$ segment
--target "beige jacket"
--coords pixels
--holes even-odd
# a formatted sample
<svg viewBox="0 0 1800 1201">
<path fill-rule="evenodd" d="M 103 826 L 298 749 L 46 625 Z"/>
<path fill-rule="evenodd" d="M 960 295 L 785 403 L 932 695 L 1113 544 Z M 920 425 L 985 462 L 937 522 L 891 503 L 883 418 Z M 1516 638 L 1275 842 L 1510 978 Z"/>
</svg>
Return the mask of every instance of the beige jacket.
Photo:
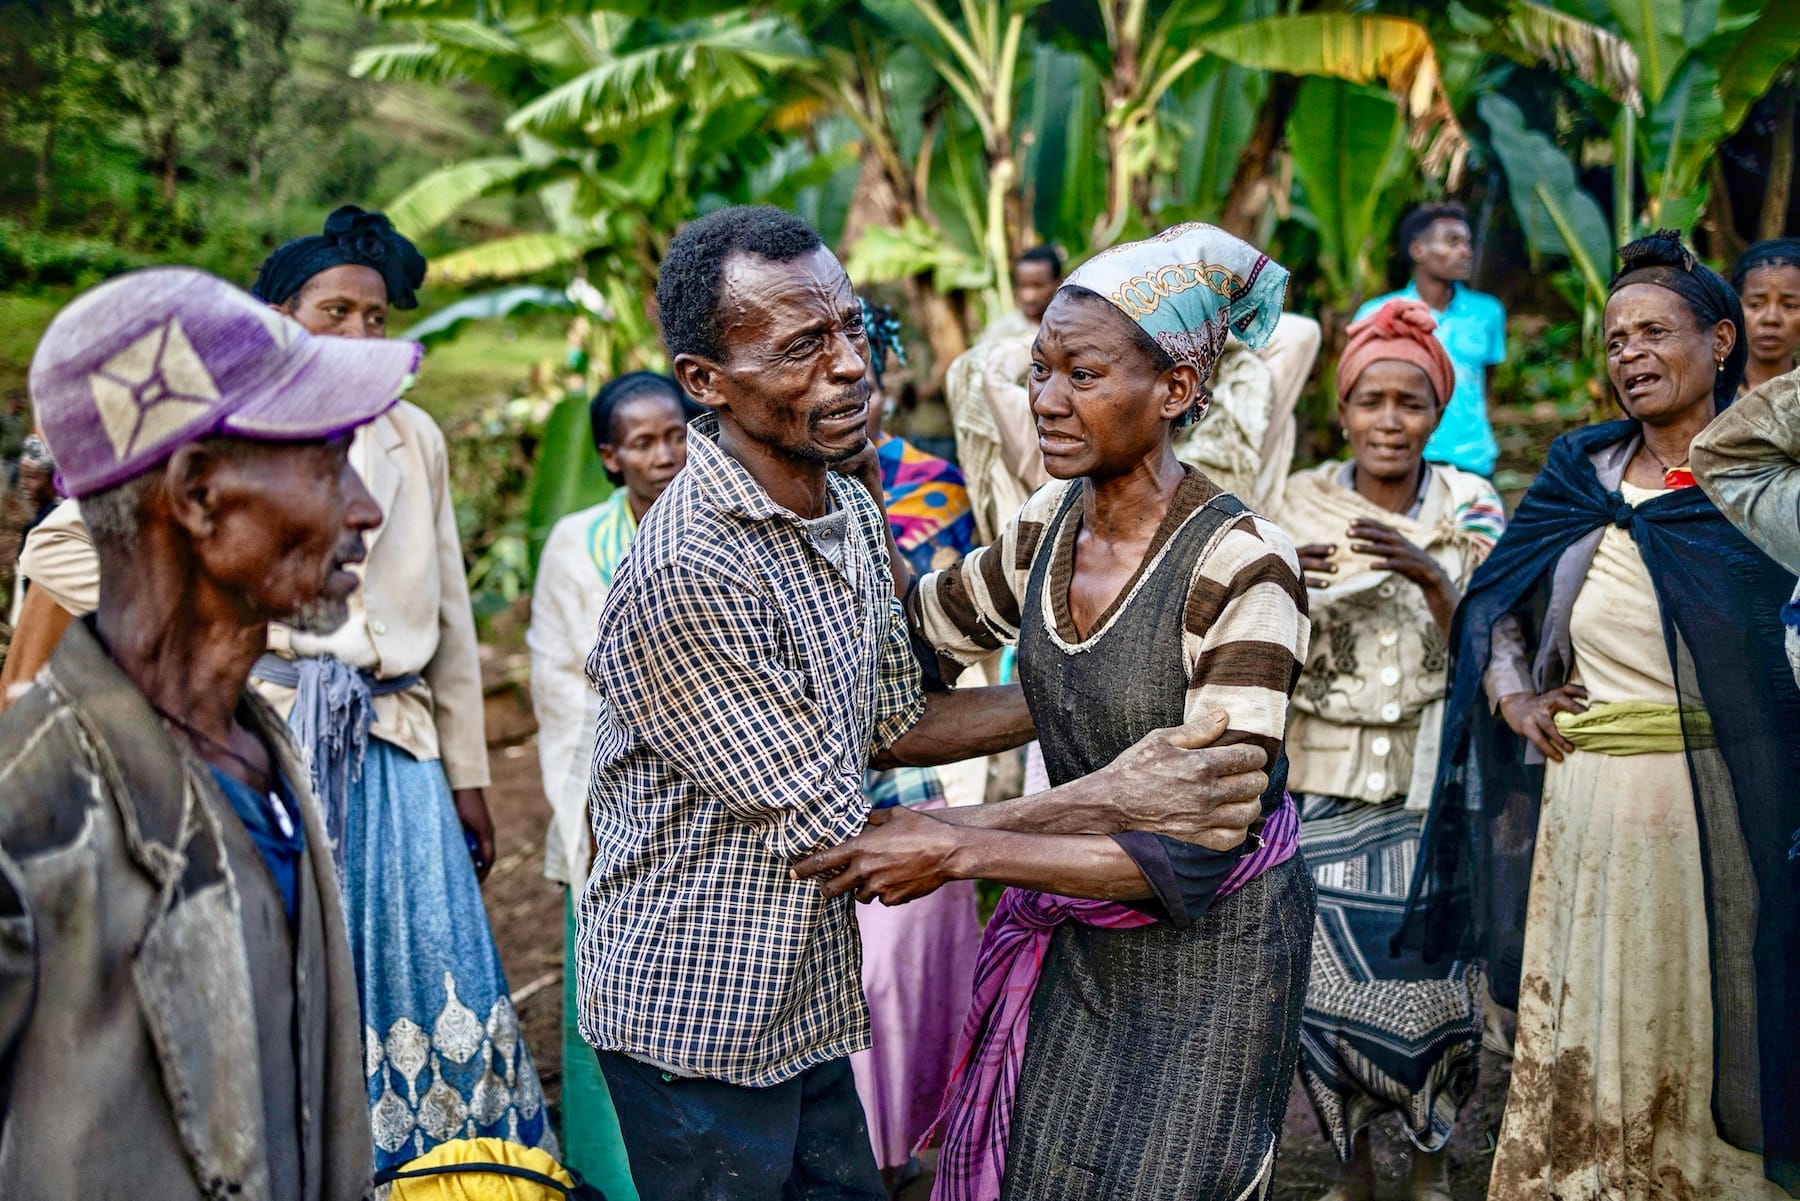
<svg viewBox="0 0 1800 1201">
<path fill-rule="evenodd" d="M 1375 569 L 1371 558 L 1348 551 L 1347 527 L 1357 517 L 1383 522 L 1429 553 L 1461 590 L 1491 549 L 1502 505 L 1486 479 L 1443 465 L 1431 465 L 1420 506 L 1411 518 L 1379 509 L 1342 482 L 1344 462 L 1333 462 L 1290 475 L 1276 520 L 1297 545 L 1334 544 L 1338 549 L 1330 588 L 1308 590 L 1315 639 L 1294 695 L 1287 731 L 1290 790 L 1376 802 L 1407 795 L 1409 807 L 1422 808 L 1428 802 L 1437 763 L 1437 738 L 1446 686 L 1448 647 L 1417 586 L 1394 573 Z"/>
<path fill-rule="evenodd" d="M 300 862 L 296 924 L 289 927 L 279 894 L 243 825 L 205 765 L 177 745 L 136 687 L 106 655 L 83 622 L 71 625 L 38 685 L 0 718 L 0 1196 L 12 1201 L 123 1197 L 136 1201 L 262 1200 L 355 1201 L 371 1186 L 372 1158 L 358 994 L 339 894 L 321 817 L 285 728 L 267 706 L 248 696 L 245 701 L 297 799 L 307 850 Z"/>
<path fill-rule="evenodd" d="M 1771 380 L 1737 400 L 1696 436 L 1690 447 L 1691 463 L 1698 483 L 1723 514 L 1765 553 L 1788 570 L 1800 573 L 1800 370 Z M 1800 636 L 1791 625 L 1785 635 L 1786 650 L 1796 681 L 1800 683 Z M 1793 596 L 1800 602 L 1799 586 Z"/>
<path fill-rule="evenodd" d="M 356 433 L 350 457 L 384 514 L 383 524 L 370 534 L 367 560 L 359 569 L 363 584 L 351 598 L 351 619 L 331 636 L 304 636 L 279 625 L 270 626 L 269 649 L 284 656 L 329 654 L 384 679 L 418 673 L 421 682 L 405 692 L 375 698 L 372 734 L 423 760 L 441 758 L 451 789 L 483 787 L 490 782 L 477 642 L 449 485 L 446 442 L 434 421 L 417 406 L 403 402 Z M 68 501 L 31 533 L 21 554 L 19 572 L 79 617 L 98 605 L 98 564 L 76 502 Z M 292 702 L 292 691 L 259 682 L 258 687 L 285 717 Z"/>
</svg>

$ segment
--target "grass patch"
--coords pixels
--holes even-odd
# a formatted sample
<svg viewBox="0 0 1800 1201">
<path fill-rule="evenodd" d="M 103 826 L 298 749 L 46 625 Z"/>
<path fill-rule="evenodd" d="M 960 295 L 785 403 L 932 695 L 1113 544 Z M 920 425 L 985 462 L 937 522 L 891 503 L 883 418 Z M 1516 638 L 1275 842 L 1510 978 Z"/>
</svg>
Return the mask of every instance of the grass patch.
<svg viewBox="0 0 1800 1201">
<path fill-rule="evenodd" d="M 23 392 L 26 388 L 30 360 L 40 337 L 54 315 L 64 302 L 65 298 L 34 295 L 16 295 L 0 294 L 0 393 Z"/>
<path fill-rule="evenodd" d="M 543 317 L 468 324 L 453 341 L 433 347 L 426 355 L 418 381 L 407 398 L 425 409 L 443 426 L 449 427 L 490 405 L 524 393 L 535 370 L 548 369 L 555 379 L 563 370 L 566 318 L 549 315 Z M 406 330 L 397 327 L 392 335 L 404 339 Z"/>
</svg>

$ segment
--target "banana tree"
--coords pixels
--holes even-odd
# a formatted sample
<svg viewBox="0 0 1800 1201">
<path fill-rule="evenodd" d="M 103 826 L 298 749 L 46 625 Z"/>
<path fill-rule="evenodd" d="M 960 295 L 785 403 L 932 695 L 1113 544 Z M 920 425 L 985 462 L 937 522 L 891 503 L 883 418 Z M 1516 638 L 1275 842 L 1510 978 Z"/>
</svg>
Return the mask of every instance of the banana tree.
<svg viewBox="0 0 1800 1201">
<path fill-rule="evenodd" d="M 1484 96 L 1479 106 L 1533 254 L 1567 256 L 1582 282 L 1590 328 L 1604 302 L 1614 246 L 1657 226 L 1690 229 L 1706 204 L 1709 170 L 1720 144 L 1742 123 L 1749 109 L 1800 51 L 1800 5 L 1732 0 L 1685 3 L 1674 0 L 1561 0 L 1556 4 L 1517 5 L 1506 21 L 1507 36 L 1522 44 L 1562 28 L 1566 61 L 1587 86 L 1575 99 L 1582 109 L 1610 115 L 1601 145 L 1558 147 L 1548 133 L 1528 129 L 1519 108 L 1501 95 Z M 1606 225 L 1599 201 L 1580 187 L 1570 157 L 1597 153 L 1612 159 L 1612 225 Z"/>
</svg>

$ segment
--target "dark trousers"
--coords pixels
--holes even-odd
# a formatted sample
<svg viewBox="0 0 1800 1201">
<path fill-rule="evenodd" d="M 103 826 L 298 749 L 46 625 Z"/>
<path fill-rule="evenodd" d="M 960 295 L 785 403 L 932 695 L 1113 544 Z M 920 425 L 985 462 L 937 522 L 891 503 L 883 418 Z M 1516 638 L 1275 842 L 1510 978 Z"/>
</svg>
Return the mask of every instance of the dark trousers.
<svg viewBox="0 0 1800 1201">
<path fill-rule="evenodd" d="M 640 1201 L 885 1201 L 886 1194 L 875 1163 L 866 1122 L 847 1058 L 830 1061 L 778 1085 L 756 1088 L 675 1076 L 619 1053 L 596 1052 L 618 1117 Z"/>
</svg>

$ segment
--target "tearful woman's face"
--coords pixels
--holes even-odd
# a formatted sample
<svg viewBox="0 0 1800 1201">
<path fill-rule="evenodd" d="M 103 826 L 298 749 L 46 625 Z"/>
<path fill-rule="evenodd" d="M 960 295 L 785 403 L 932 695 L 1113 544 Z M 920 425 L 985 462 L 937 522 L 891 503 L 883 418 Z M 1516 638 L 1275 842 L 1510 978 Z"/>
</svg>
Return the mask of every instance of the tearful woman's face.
<svg viewBox="0 0 1800 1201">
<path fill-rule="evenodd" d="M 1163 369 L 1136 340 L 1130 319 L 1101 298 L 1060 290 L 1046 309 L 1034 347 L 1028 390 L 1046 471 L 1055 478 L 1115 478 L 1160 455 L 1167 445 L 1173 421 L 1187 412 L 1198 395 L 1198 374 L 1190 364 Z"/>
</svg>

